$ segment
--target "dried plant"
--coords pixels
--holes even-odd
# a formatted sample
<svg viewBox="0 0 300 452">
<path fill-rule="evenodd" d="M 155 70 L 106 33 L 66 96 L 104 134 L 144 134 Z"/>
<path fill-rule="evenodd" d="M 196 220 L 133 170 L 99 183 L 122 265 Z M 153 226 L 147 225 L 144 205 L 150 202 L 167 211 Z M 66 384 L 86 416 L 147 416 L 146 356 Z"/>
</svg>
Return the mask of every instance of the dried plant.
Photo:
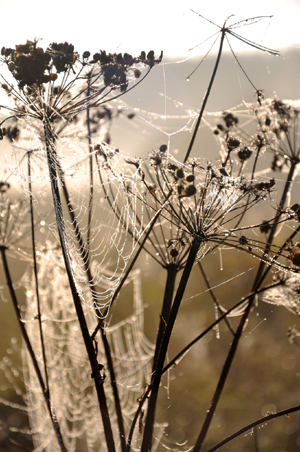
<svg viewBox="0 0 300 452">
<path fill-rule="evenodd" d="M 213 73 L 184 159 L 175 158 L 171 142 L 150 150 L 147 158 L 129 156 L 111 145 L 110 124 L 121 114 L 110 104 L 138 84 L 162 58 L 143 52 L 137 59 L 128 54 L 112 54 L 101 51 L 91 56 L 87 50 L 80 56 L 69 43 L 53 43 L 45 50 L 34 40 L 13 49 L 2 47 L 1 60 L 11 76 L 2 76 L 2 87 L 11 103 L 5 107 L 9 114 L 1 119 L 0 138 L 10 151 L 4 154 L 5 167 L 16 177 L 25 193 L 19 201 L 12 193 L 10 175 L 0 183 L 0 248 L 5 279 L 23 337 L 22 357 L 23 375 L 26 390 L 23 394 L 35 451 L 131 451 L 178 450 L 199 452 L 207 440 L 217 408 L 248 322 L 258 298 L 266 302 L 285 307 L 299 316 L 300 206 L 293 198 L 292 190 L 299 164 L 298 121 L 298 102 L 264 99 L 262 91 L 255 88 L 230 47 L 236 61 L 254 88 L 257 100 L 242 111 L 224 111 L 212 127 L 221 153 L 207 161 L 196 150 L 195 141 L 219 64 L 225 39 L 230 35 L 257 49 L 274 54 L 278 53 L 235 34 L 234 28 L 259 21 L 260 17 L 220 27 L 221 41 Z M 187 442 L 167 442 L 167 424 L 160 420 L 158 410 L 164 380 L 194 347 L 214 329 L 218 339 L 223 322 L 230 337 L 230 342 L 212 394 L 209 407 L 205 409 L 197 437 Z M 187 291 L 191 289 L 194 275 L 200 276 L 212 301 L 204 330 L 183 336 L 176 354 L 171 346 Z M 154 345 L 146 338 L 147 316 L 144 310 L 142 292 L 143 272 L 133 268 L 143 259 L 149 259 L 167 276 L 155 327 L 156 339 Z M 229 252 L 238 257 L 232 259 L 232 294 L 220 296 L 210 282 L 207 262 Z M 210 452 L 264 422 L 299 410 L 299 406 L 289 407 L 240 428 L 226 440 L 216 437 L 208 445 Z M 244 287 L 242 298 L 237 301 L 233 295 L 241 264 L 251 265 L 251 285 Z M 29 265 L 19 281 L 14 281 L 7 255 L 22 257 Z M 129 291 L 132 282 L 133 306 L 125 316 L 117 300 Z M 2 360 L 0 367 L 12 382 L 9 368 L 12 360 Z M 262 172 L 263 158 L 267 153 L 272 155 L 271 166 Z M 296 325 L 289 330 L 290 341 L 295 343 L 299 334 Z M 19 300 L 17 287 L 23 287 L 27 294 L 23 303 Z M 251 123 L 252 130 L 244 128 L 239 112 Z M 278 173 L 286 180 L 278 189 L 276 177 Z M 128 113 L 127 118 L 132 120 L 136 113 Z M 194 398 L 203 396 L 200 389 Z M 262 218 L 261 209 L 269 216 Z"/>
</svg>

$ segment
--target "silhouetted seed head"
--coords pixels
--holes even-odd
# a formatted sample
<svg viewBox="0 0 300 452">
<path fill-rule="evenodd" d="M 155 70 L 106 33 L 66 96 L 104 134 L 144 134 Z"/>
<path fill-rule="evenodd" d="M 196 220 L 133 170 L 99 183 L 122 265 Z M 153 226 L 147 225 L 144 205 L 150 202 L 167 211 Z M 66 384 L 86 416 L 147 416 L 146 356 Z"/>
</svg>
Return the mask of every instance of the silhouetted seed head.
<svg viewBox="0 0 300 452">
<path fill-rule="evenodd" d="M 187 176 L 186 179 L 187 182 L 194 182 L 195 178 L 196 177 L 192 174 L 191 174 Z"/>
<path fill-rule="evenodd" d="M 231 128 L 238 123 L 238 118 L 236 117 L 231 113 L 224 112 L 223 114 L 223 118 L 225 122 L 227 128 Z"/>
<path fill-rule="evenodd" d="M 226 172 L 225 168 L 220 168 L 219 170 L 222 175 L 226 177 L 229 177 L 228 173 Z"/>
<path fill-rule="evenodd" d="M 82 54 L 83 59 L 88 59 L 90 56 L 90 52 L 88 51 L 83 52 L 83 56 Z"/>
<path fill-rule="evenodd" d="M 181 179 L 185 178 L 184 177 L 184 173 L 182 169 L 180 168 L 176 170 L 175 173 L 176 178 Z"/>
<path fill-rule="evenodd" d="M 243 235 L 238 238 L 240 239 L 238 239 L 240 244 L 245 245 L 248 243 L 248 239 Z"/>
<path fill-rule="evenodd" d="M 171 257 L 175 258 L 176 257 L 177 257 L 179 253 L 178 252 L 176 249 L 172 249 L 170 252 Z"/>
<path fill-rule="evenodd" d="M 287 257 L 294 265 L 299 266 L 300 266 L 300 242 L 297 242 L 293 248 L 292 247 L 291 252 Z"/>
<path fill-rule="evenodd" d="M 260 227 L 260 231 L 263 233 L 267 234 L 271 229 L 272 225 L 267 221 L 265 221 L 267 220 L 263 221 Z"/>
<path fill-rule="evenodd" d="M 271 119 L 267 116 L 265 120 L 265 124 L 268 128 L 269 127 L 271 123 Z"/>
<path fill-rule="evenodd" d="M 300 205 L 296 203 L 294 204 L 289 208 L 295 213 L 295 215 L 297 218 L 299 222 L 300 220 Z"/>
<path fill-rule="evenodd" d="M 0 128 L 0 140 L 3 140 L 4 136 L 6 136 L 7 130 L 6 128 Z"/>
<path fill-rule="evenodd" d="M 248 147 L 246 146 L 242 148 L 238 151 L 238 156 L 241 162 L 243 162 L 247 160 L 251 157 L 252 153 L 252 150 Z"/>
<path fill-rule="evenodd" d="M 275 184 L 275 179 L 273 178 L 268 181 L 270 182 L 261 182 L 257 184 L 254 186 L 256 190 L 260 191 L 267 190 L 265 191 L 270 191 L 271 189 Z"/>
<path fill-rule="evenodd" d="M 159 151 L 163 153 L 167 151 L 167 145 L 163 144 L 165 145 L 161 145 L 159 149 Z"/>
<path fill-rule="evenodd" d="M 10 184 L 6 182 L 0 181 L 0 193 L 4 193 L 10 188 Z"/>
<path fill-rule="evenodd" d="M 197 190 L 196 191 L 196 187 L 193 185 L 187 185 L 182 191 L 181 189 L 180 196 L 183 197 L 189 197 L 195 195 Z"/>
<path fill-rule="evenodd" d="M 18 127 L 14 125 L 7 128 L 6 137 L 12 142 L 16 141 L 18 138 L 20 134 L 20 131 Z"/>
<path fill-rule="evenodd" d="M 230 152 L 235 149 L 241 144 L 240 140 L 230 137 L 229 137 L 227 141 L 227 145 L 229 152 Z"/>
</svg>

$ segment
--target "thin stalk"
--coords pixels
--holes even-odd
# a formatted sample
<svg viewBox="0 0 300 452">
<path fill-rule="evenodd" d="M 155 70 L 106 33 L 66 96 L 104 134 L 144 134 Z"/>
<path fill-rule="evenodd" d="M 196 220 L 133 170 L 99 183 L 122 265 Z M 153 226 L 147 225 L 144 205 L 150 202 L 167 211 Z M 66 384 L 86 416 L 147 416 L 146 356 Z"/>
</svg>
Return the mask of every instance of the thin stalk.
<svg viewBox="0 0 300 452">
<path fill-rule="evenodd" d="M 223 320 L 227 318 L 230 313 L 254 295 L 262 293 L 265 291 L 280 285 L 283 283 L 279 282 L 273 283 L 255 292 L 250 294 L 246 297 L 241 300 L 237 303 L 231 308 L 224 313 L 208 327 L 179 352 L 164 368 L 162 372 L 164 374 L 171 368 L 176 366 L 192 347 L 194 345 L 198 342 L 207 334 L 219 323 Z"/>
<path fill-rule="evenodd" d="M 88 103 L 86 112 L 87 116 L 87 122 L 88 134 L 87 136 L 89 148 L 89 170 L 90 184 L 89 203 L 88 214 L 87 237 L 87 248 L 89 249 L 90 245 L 91 225 L 92 216 L 93 196 L 94 192 L 93 179 L 93 156 L 91 150 L 91 138 L 90 115 L 90 106 Z M 91 81 L 90 76 L 88 76 L 87 87 L 87 93 L 86 95 L 88 99 L 90 95 L 90 93 Z"/>
<path fill-rule="evenodd" d="M 201 109 L 196 123 L 192 138 L 187 151 L 184 161 L 184 164 L 188 159 L 190 154 L 197 134 L 201 121 L 204 111 L 214 80 L 219 64 L 222 52 L 223 45 L 226 34 L 225 22 L 222 30 L 219 49 L 215 65 L 209 85 L 203 101 Z"/>
<path fill-rule="evenodd" d="M 245 323 L 247 319 L 253 303 L 254 296 L 250 298 L 249 302 L 240 322 L 232 343 L 228 354 L 216 389 L 210 406 L 207 412 L 207 414 L 201 430 L 193 450 L 193 452 L 199 452 L 201 449 L 213 417 L 223 389 L 237 349 L 244 327 Z"/>
<path fill-rule="evenodd" d="M 103 382 L 103 378 L 100 373 L 100 369 L 95 352 L 86 321 L 81 302 L 73 275 L 72 266 L 65 234 L 62 210 L 58 186 L 57 159 L 56 150 L 52 139 L 53 133 L 50 124 L 45 120 L 44 126 L 46 143 L 47 159 L 51 185 L 52 194 L 54 205 L 59 236 L 65 263 L 66 270 L 75 307 L 83 338 L 92 370 L 92 377 L 94 378 L 96 390 L 99 402 L 102 419 L 107 446 L 110 452 L 115 452 L 115 447 L 110 419 L 107 406 Z"/>
<path fill-rule="evenodd" d="M 207 452 L 214 452 L 223 446 L 237 437 L 254 428 L 259 425 L 262 425 L 274 419 L 284 416 L 288 416 L 292 413 L 296 412 L 300 410 L 300 405 L 299 405 L 281 411 L 279 412 L 270 414 L 261 418 L 237 431 L 237 432 L 231 435 L 208 450 Z"/>
<path fill-rule="evenodd" d="M 61 452 L 67 452 L 63 440 L 58 422 L 53 408 L 50 400 L 48 391 L 43 379 L 37 360 L 35 353 L 32 347 L 31 342 L 26 330 L 24 322 L 22 318 L 21 313 L 15 292 L 13 286 L 7 261 L 6 254 L 6 247 L 2 246 L 0 248 L 2 260 L 3 265 L 7 283 L 12 301 L 19 325 L 21 330 L 22 336 L 32 361 L 35 372 L 42 390 L 43 395 L 45 399 L 47 407 L 56 436 Z"/>
<path fill-rule="evenodd" d="M 240 322 L 229 351 L 214 394 L 212 401 L 201 430 L 194 448 L 192 452 L 199 452 L 201 449 L 216 409 L 230 369 L 246 322 L 254 301 L 255 296 L 253 295 L 249 300 L 249 302 Z M 282 210 L 293 179 L 294 173 L 296 166 L 295 162 L 291 162 L 291 166 L 281 198 L 278 209 L 278 213 Z M 263 273 L 265 266 L 265 262 L 261 261 L 258 270 L 252 289 L 253 294 L 256 294 L 265 277 Z M 264 254 L 269 252 L 277 227 L 277 222 L 275 222 L 272 227 L 266 245 Z"/>
<path fill-rule="evenodd" d="M 207 276 L 204 270 L 203 266 L 199 260 L 198 265 L 198 266 L 203 277 L 210 294 L 220 314 L 222 314 L 222 312 L 219 306 L 219 303 L 216 297 L 210 284 Z M 233 335 L 235 334 L 230 324 L 229 320 L 225 316 L 225 321 L 229 329 Z"/>
<path fill-rule="evenodd" d="M 157 361 L 157 365 L 152 384 L 147 413 L 141 450 L 141 452 L 149 452 L 151 449 L 152 440 L 155 417 L 155 413 L 159 388 L 164 364 L 172 331 L 174 326 L 181 303 L 187 284 L 201 244 L 201 240 L 197 237 L 195 237 L 191 246 L 185 267 L 182 274 L 169 316 L 169 320 L 166 327 L 161 346 Z"/>
<path fill-rule="evenodd" d="M 70 197 L 66 183 L 64 179 L 64 175 L 59 160 L 56 161 L 58 173 L 68 210 L 71 219 L 71 223 L 75 232 L 82 260 L 86 273 L 89 286 L 95 307 L 97 304 L 94 295 L 94 290 L 93 279 L 90 268 L 89 248 L 85 244 L 81 234 L 79 225 L 75 216 L 73 207 L 70 201 Z M 107 362 L 109 363 L 110 381 L 112 388 L 116 410 L 117 413 L 121 412 L 120 400 L 118 395 L 118 391 L 115 374 L 113 368 L 113 362 L 110 353 L 110 347 L 105 346 L 103 333 L 101 337 L 106 355 Z M 119 432 L 122 444 L 123 440 L 124 426 L 122 417 L 118 417 L 118 422 L 122 421 L 119 425 Z M 90 155 L 90 175 L 92 179 L 92 155 Z M 98 316 L 102 316 L 98 308 L 96 308 Z M 95 337 L 91 336 L 91 342 Z M 88 225 L 90 229 L 90 220 L 89 221 Z M 91 213 L 91 204 L 89 207 Z"/>
<path fill-rule="evenodd" d="M 156 370 L 157 362 L 161 347 L 162 341 L 169 318 L 170 310 L 171 308 L 174 291 L 175 282 L 177 273 L 178 273 L 179 269 L 178 265 L 171 264 L 167 266 L 167 277 L 161 315 L 159 327 L 156 342 L 155 355 L 154 353 L 152 372 L 152 380 Z"/>
<path fill-rule="evenodd" d="M 35 288 L 37 304 L 38 318 L 40 337 L 44 368 L 46 387 L 48 393 L 48 397 L 50 398 L 49 381 L 48 376 L 46 356 L 45 349 L 44 337 L 42 328 L 41 311 L 40 298 L 39 294 L 38 275 L 36 255 L 35 232 L 34 222 L 33 201 L 32 191 L 31 170 L 31 164 L 30 160 L 31 156 L 31 152 L 29 150 L 28 155 L 28 177 L 29 197 L 30 205 L 31 227 L 32 248 L 33 258 L 33 262 L 35 282 Z"/>
<path fill-rule="evenodd" d="M 110 379 L 112 380 L 112 386 L 113 394 L 115 402 L 115 406 L 118 424 L 119 428 L 119 432 L 121 447 L 122 452 L 126 452 L 126 438 L 124 425 L 124 421 L 123 419 L 119 394 L 116 382 L 116 376 L 114 370 L 113 363 L 111 355 L 110 346 L 106 336 L 105 329 L 102 324 L 101 331 L 101 335 L 104 346 L 107 359 L 107 364 L 110 375 Z"/>
<path fill-rule="evenodd" d="M 179 361 L 183 358 L 192 347 L 192 346 L 198 342 L 219 323 L 224 319 L 235 309 L 244 303 L 248 299 L 253 295 L 252 293 L 241 300 L 237 303 L 231 308 L 223 314 L 219 319 L 215 321 L 205 330 L 193 340 L 176 355 L 163 369 L 162 374 L 163 375 L 168 371 L 177 365 Z M 136 423 L 138 419 L 143 406 L 151 390 L 151 386 L 150 384 L 142 396 L 138 401 L 139 402 L 139 406 L 135 414 L 128 437 L 127 447 L 126 452 L 130 452 L 131 448 L 131 443 Z M 277 282 L 257 291 L 256 294 L 261 293 L 271 288 L 281 285 L 281 282 Z"/>
</svg>

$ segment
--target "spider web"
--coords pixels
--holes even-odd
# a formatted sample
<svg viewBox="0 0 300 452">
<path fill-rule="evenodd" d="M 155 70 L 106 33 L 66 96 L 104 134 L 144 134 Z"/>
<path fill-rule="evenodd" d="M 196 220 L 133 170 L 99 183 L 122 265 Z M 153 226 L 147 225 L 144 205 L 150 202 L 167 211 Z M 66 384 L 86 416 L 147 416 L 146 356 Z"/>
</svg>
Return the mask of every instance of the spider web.
<svg viewBox="0 0 300 452">
<path fill-rule="evenodd" d="M 97 398 L 93 381 L 70 292 L 66 279 L 62 255 L 57 251 L 49 251 L 40 256 L 39 274 L 43 332 L 45 340 L 49 386 L 52 404 L 55 410 L 66 446 L 69 451 L 83 450 L 92 451 L 106 449 L 103 440 L 104 436 Z M 151 363 L 155 347 L 148 341 L 143 332 L 144 322 L 144 312 L 139 271 L 133 275 L 133 311 L 129 317 L 107 329 L 107 335 L 111 348 L 115 371 L 118 376 L 118 387 L 126 429 L 129 429 L 132 418 L 138 406 L 137 399 L 142 393 L 151 372 Z M 48 418 L 45 414 L 45 403 L 33 368 L 24 345 L 22 352 L 24 375 L 27 394 L 26 398 L 35 448 L 35 450 L 59 450 Z M 29 336 L 35 348 L 38 359 L 42 359 L 40 340 L 37 325 L 34 295 L 31 290 L 34 284 L 31 273 L 27 273 L 24 283 L 27 288 L 26 321 Z M 110 387 L 109 376 L 104 381 L 108 406 L 114 432 L 118 431 L 112 391 Z M 96 322 L 91 310 L 86 309 L 87 319 L 91 329 Z M 158 424 L 156 428 L 157 445 L 162 437 L 164 425 Z M 99 361 L 106 367 L 104 350 L 99 346 Z M 141 436 L 137 430 L 133 442 L 134 448 L 138 447 Z"/>
</svg>

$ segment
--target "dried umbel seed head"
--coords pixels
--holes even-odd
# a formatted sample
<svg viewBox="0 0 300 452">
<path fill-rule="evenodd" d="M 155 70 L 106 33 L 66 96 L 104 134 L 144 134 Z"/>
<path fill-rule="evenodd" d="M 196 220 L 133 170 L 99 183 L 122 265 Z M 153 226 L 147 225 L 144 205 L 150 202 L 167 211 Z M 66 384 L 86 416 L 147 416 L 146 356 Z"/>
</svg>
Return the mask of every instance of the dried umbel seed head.
<svg viewBox="0 0 300 452">
<path fill-rule="evenodd" d="M 180 197 L 190 197 L 196 194 L 196 190 L 197 191 L 195 186 L 191 184 L 192 185 L 188 185 L 181 190 L 179 194 L 180 194 Z"/>
<path fill-rule="evenodd" d="M 289 208 L 293 211 L 294 211 L 295 214 L 299 222 L 300 220 L 300 205 L 296 203 L 294 204 Z"/>
<path fill-rule="evenodd" d="M 0 181 L 0 193 L 4 193 L 10 188 L 10 184 L 6 182 Z"/>
<path fill-rule="evenodd" d="M 90 56 L 90 52 L 88 51 L 83 52 L 83 56 L 82 54 L 83 59 L 88 59 Z"/>
<path fill-rule="evenodd" d="M 279 100 L 275 100 L 272 106 L 275 111 L 282 117 L 290 118 L 290 106 L 284 103 L 283 101 Z"/>
<path fill-rule="evenodd" d="M 240 241 L 238 242 L 242 245 L 244 245 L 248 244 L 248 239 L 243 235 L 241 236 L 240 236 L 238 240 Z"/>
<path fill-rule="evenodd" d="M 3 140 L 4 136 L 6 136 L 7 131 L 6 128 L 0 128 L 0 140 Z"/>
<path fill-rule="evenodd" d="M 267 234 L 271 229 L 272 225 L 267 221 L 265 221 L 267 220 L 263 221 L 260 227 L 260 231 L 263 233 Z"/>
<path fill-rule="evenodd" d="M 225 122 L 227 128 L 231 128 L 238 123 L 238 118 L 234 116 L 234 115 L 230 113 L 224 112 L 223 114 L 223 118 Z"/>
<path fill-rule="evenodd" d="M 177 257 L 179 253 L 178 252 L 176 249 L 172 249 L 170 252 L 171 257 L 175 258 L 176 257 Z"/>
<path fill-rule="evenodd" d="M 265 191 L 270 191 L 271 189 L 275 184 L 275 179 L 273 178 L 268 181 L 270 182 L 261 182 L 257 184 L 254 186 L 256 190 L 260 191 L 267 190 Z"/>
<path fill-rule="evenodd" d="M 237 148 L 241 144 L 240 140 L 233 138 L 234 137 L 229 137 L 227 141 L 227 146 L 229 151 L 231 151 Z"/>
<path fill-rule="evenodd" d="M 268 128 L 269 127 L 271 123 L 271 119 L 267 116 L 265 120 L 265 124 Z"/>
<path fill-rule="evenodd" d="M 182 169 L 180 168 L 176 170 L 175 173 L 176 178 L 181 179 L 185 178 L 184 177 L 184 173 Z"/>
<path fill-rule="evenodd" d="M 13 142 L 18 139 L 20 132 L 19 128 L 16 126 L 11 126 L 7 128 L 7 130 L 6 135 L 8 139 L 12 142 Z"/>
<path fill-rule="evenodd" d="M 252 150 L 248 147 L 246 146 L 242 148 L 238 151 L 238 156 L 241 162 L 243 162 L 247 160 L 251 157 L 252 153 Z"/>
<path fill-rule="evenodd" d="M 167 151 L 167 145 L 164 144 L 160 146 L 159 151 L 163 153 Z"/>
<path fill-rule="evenodd" d="M 194 182 L 195 178 L 196 177 L 192 174 L 191 174 L 186 177 L 186 181 L 192 183 L 190 182 Z"/>
<path fill-rule="evenodd" d="M 299 266 L 300 266 L 300 242 L 297 242 L 293 248 L 292 247 L 291 252 L 287 257 L 290 261 L 291 260 L 294 265 Z"/>
</svg>

